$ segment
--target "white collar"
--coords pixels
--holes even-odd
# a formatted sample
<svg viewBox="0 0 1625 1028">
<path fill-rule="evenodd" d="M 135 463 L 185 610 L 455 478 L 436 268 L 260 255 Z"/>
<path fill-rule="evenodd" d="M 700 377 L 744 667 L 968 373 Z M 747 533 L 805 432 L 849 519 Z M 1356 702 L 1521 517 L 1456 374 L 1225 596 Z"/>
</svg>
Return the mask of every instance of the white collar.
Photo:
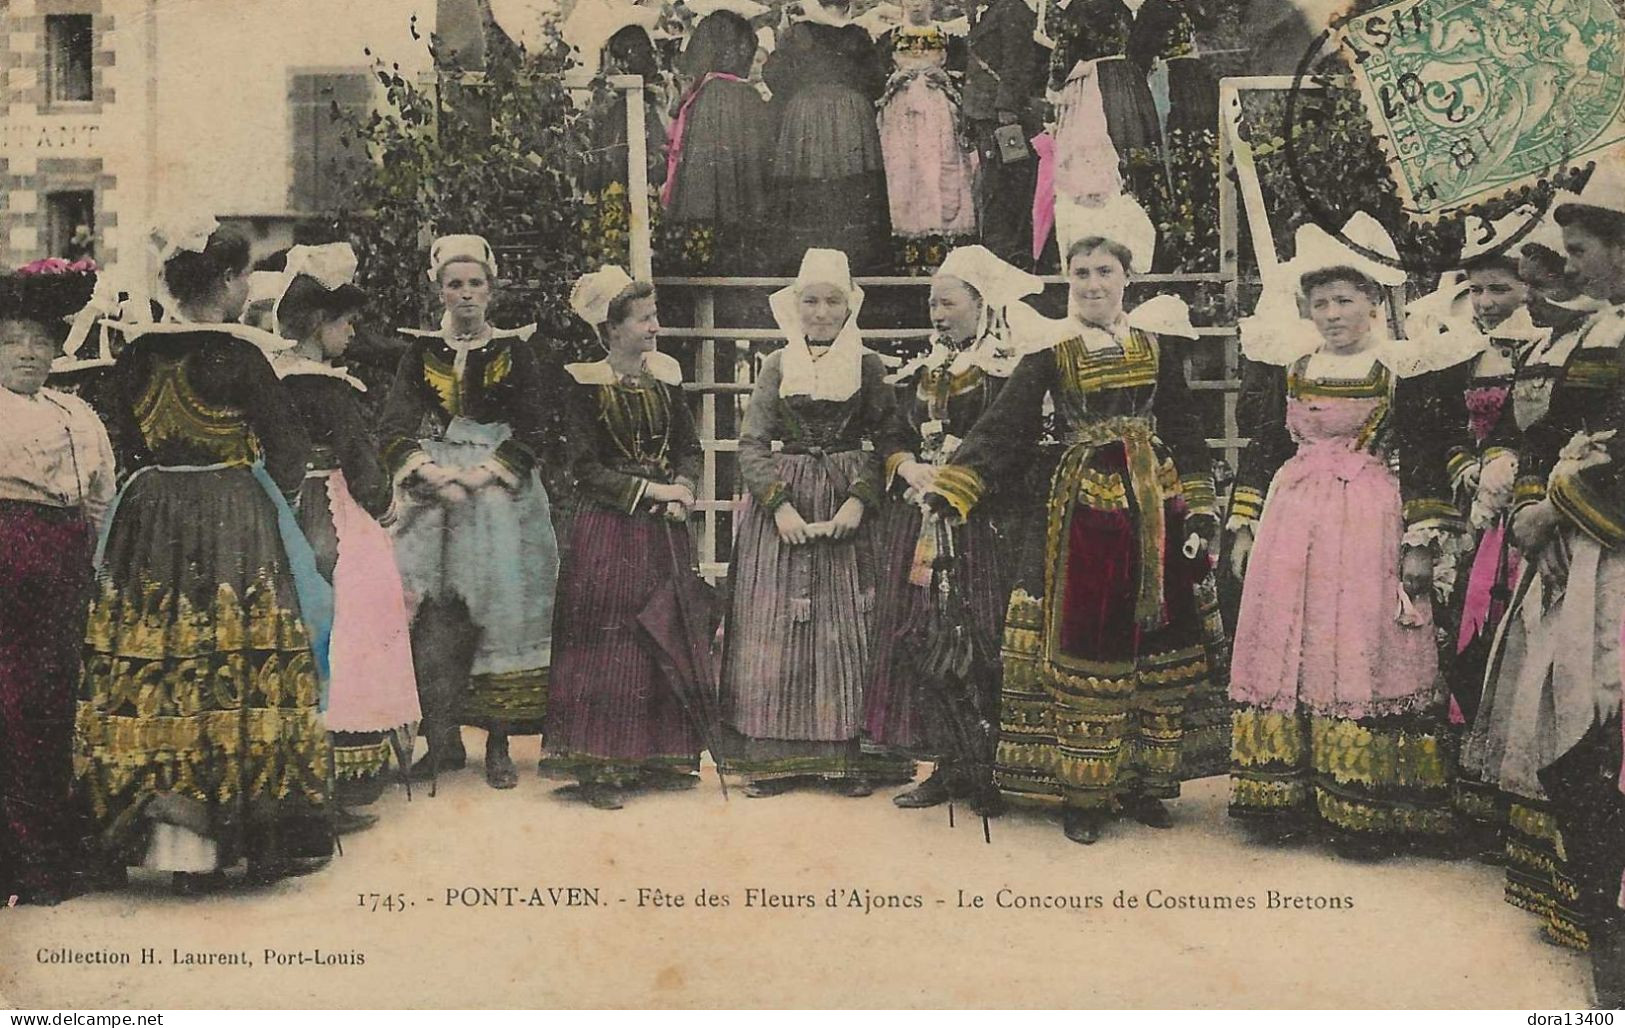
<svg viewBox="0 0 1625 1028">
<path fill-rule="evenodd" d="M 1329 374 L 1338 378 L 1346 378 L 1369 373 L 1374 366 L 1380 364 L 1398 376 L 1391 359 L 1394 355 L 1388 348 L 1390 341 L 1383 341 L 1354 353 L 1340 353 L 1325 349 L 1323 341 L 1307 354 L 1312 365 L 1318 363 L 1318 370 L 1324 376 Z"/>
<path fill-rule="evenodd" d="M 1075 332 L 1067 320 L 1042 316 L 1023 301 L 1012 301 L 1002 310 L 1002 324 L 985 314 L 981 332 L 975 342 L 961 349 L 949 347 L 934 335 L 930 351 L 904 365 L 887 380 L 895 384 L 907 381 L 922 369 L 936 369 L 946 365 L 950 373 L 958 374 L 970 367 L 977 367 L 992 377 L 1005 378 L 1010 376 L 1023 357 L 1052 347 Z"/>
<path fill-rule="evenodd" d="M 606 358 L 595 362 L 566 363 L 565 370 L 577 383 L 584 385 L 605 386 L 618 384 L 620 378 Z M 643 355 L 643 368 L 652 378 L 666 385 L 675 387 L 682 384 L 682 371 L 679 362 L 669 355 L 656 351 L 651 351 Z"/>
<path fill-rule="evenodd" d="M 839 28 L 855 23 L 849 15 L 841 15 L 829 10 L 818 0 L 803 0 L 799 21 Z"/>
<path fill-rule="evenodd" d="M 514 329 L 501 329 L 487 324 L 481 334 L 470 337 L 460 337 L 452 332 L 452 316 L 448 310 L 442 316 L 440 328 L 436 330 L 426 330 L 406 328 L 398 329 L 402 334 L 415 337 L 440 339 L 454 351 L 453 373 L 459 380 L 465 372 L 469 353 L 482 348 L 495 339 L 516 338 L 529 341 L 538 326 L 533 323 Z"/>
<path fill-rule="evenodd" d="M 466 352 L 481 348 L 494 339 L 513 338 L 529 340 L 538 328 L 535 323 L 512 329 L 497 328 L 488 324 L 481 334 L 471 337 L 459 337 L 452 330 L 452 317 L 447 311 L 442 317 L 440 327 L 433 330 L 406 328 L 397 329 L 401 334 L 414 337 L 441 339 L 454 349 Z"/>
<path fill-rule="evenodd" d="M 1122 349 L 1122 345 L 1129 335 L 1131 327 L 1126 316 L 1120 313 L 1109 326 L 1100 326 L 1088 321 L 1073 313 L 1069 313 L 1067 319 L 1070 323 L 1071 335 L 1082 342 L 1087 352 L 1092 354 L 1117 349 Z"/>
<path fill-rule="evenodd" d="M 857 320 L 863 297 L 862 291 L 854 287 L 851 294 L 848 319 L 823 354 L 814 358 L 801 326 L 797 304 L 798 290 L 794 284 L 774 292 L 770 298 L 770 307 L 776 322 L 787 338 L 781 365 L 780 397 L 804 395 L 817 400 L 842 401 L 854 394 L 862 386 L 862 359 L 868 350 L 863 346 Z"/>
<path fill-rule="evenodd" d="M 22 403 L 32 405 L 48 402 L 44 395 L 48 390 L 43 386 L 33 394 L 29 395 L 22 394 L 6 387 L 0 386 L 0 401 L 8 403 Z"/>
<path fill-rule="evenodd" d="M 1535 326 L 1527 304 L 1520 306 L 1504 320 L 1484 334 L 1493 340 L 1533 341 L 1542 338 L 1550 333 L 1550 329 Z"/>
<path fill-rule="evenodd" d="M 1582 348 L 1593 349 L 1604 347 L 1613 349 L 1625 344 L 1625 304 L 1612 304 L 1594 311 L 1588 318 L 1582 330 Z"/>
<path fill-rule="evenodd" d="M 1547 338 L 1549 330 L 1535 326 L 1525 305 L 1520 307 L 1489 332 L 1482 331 L 1470 315 L 1446 315 L 1427 309 L 1419 316 L 1406 318 L 1406 339 L 1385 341 L 1381 346 L 1383 362 L 1396 377 L 1404 379 L 1455 366 L 1475 357 L 1489 348 L 1494 339 L 1538 344 Z"/>
<path fill-rule="evenodd" d="M 132 343 L 143 336 L 210 332 L 225 334 L 252 344 L 269 359 L 275 355 L 292 347 L 296 342 L 255 327 L 236 322 L 218 323 L 204 323 L 181 321 L 149 322 L 131 322 L 104 320 L 103 325 L 124 332 L 127 343 Z"/>
<path fill-rule="evenodd" d="M 358 391 L 363 392 L 367 391 L 364 383 L 350 375 L 347 369 L 329 364 L 292 352 L 284 352 L 272 357 L 272 366 L 280 379 L 302 375 L 326 377 L 342 380 Z"/>
</svg>

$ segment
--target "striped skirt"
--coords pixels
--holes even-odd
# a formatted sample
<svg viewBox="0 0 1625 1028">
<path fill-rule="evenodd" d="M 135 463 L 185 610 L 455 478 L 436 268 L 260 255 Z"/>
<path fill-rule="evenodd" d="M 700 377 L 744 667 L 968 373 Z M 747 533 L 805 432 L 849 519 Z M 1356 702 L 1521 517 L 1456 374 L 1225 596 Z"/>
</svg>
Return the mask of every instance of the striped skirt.
<svg viewBox="0 0 1625 1028">
<path fill-rule="evenodd" d="M 653 518 L 589 509 L 576 517 L 559 586 L 550 697 L 544 729 L 546 767 L 584 780 L 627 784 L 643 770 L 697 770 L 700 742 L 682 706 L 668 684 L 638 623 L 638 614 L 676 567 L 665 525 Z M 686 569 L 690 562 L 690 538 L 685 528 L 671 527 L 678 562 Z"/>
<path fill-rule="evenodd" d="M 844 541 L 823 540 L 799 546 L 781 544 L 772 513 L 747 497 L 737 538 L 721 689 L 721 714 L 733 742 L 727 767 L 754 778 L 814 775 L 833 778 L 884 773 L 885 760 L 866 759 L 859 744 L 863 711 L 863 681 L 870 654 L 875 587 L 874 512 L 868 512 L 857 535 Z M 774 459 L 792 505 L 808 523 L 831 519 L 847 498 L 847 490 L 873 456 L 856 450 L 820 456 L 779 453 Z"/>
</svg>

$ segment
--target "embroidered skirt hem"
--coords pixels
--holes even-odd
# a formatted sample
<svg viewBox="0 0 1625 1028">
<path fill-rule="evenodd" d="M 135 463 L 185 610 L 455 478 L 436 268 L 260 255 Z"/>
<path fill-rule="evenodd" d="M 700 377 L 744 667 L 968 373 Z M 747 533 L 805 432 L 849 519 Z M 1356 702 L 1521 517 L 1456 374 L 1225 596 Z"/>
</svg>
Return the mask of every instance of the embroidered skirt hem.
<svg viewBox="0 0 1625 1028">
<path fill-rule="evenodd" d="M 1451 802 L 1451 746 L 1448 731 L 1425 714 L 1359 720 L 1300 712 L 1284 713 L 1243 706 L 1233 714 L 1230 813 L 1234 818 L 1305 818 L 1332 831 L 1361 836 L 1446 837 L 1458 830 Z"/>
</svg>

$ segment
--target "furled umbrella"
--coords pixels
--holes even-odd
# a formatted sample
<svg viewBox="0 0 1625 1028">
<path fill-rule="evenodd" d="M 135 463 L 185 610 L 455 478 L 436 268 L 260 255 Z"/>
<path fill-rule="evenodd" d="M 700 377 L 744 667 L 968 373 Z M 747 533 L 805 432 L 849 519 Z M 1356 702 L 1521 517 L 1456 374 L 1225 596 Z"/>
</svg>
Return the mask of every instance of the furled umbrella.
<svg viewBox="0 0 1625 1028">
<path fill-rule="evenodd" d="M 717 628 L 719 607 L 714 590 L 680 554 L 671 523 L 664 524 L 671 562 L 671 575 L 654 590 L 636 617 L 646 643 L 704 746 L 717 759 L 719 784 L 726 799 L 727 783 L 722 773 L 719 745 L 719 719 L 713 697 L 717 672 L 711 645 Z"/>
<path fill-rule="evenodd" d="M 986 840 L 990 840 L 989 812 L 997 715 L 998 645 L 977 624 L 955 545 L 959 527 L 946 518 L 927 511 L 925 524 L 936 533 L 936 556 L 932 562 L 930 607 L 923 624 L 916 624 L 906 633 L 904 645 L 919 673 L 923 694 L 931 700 L 947 730 L 955 764 L 970 771 Z M 948 813 L 952 825 L 953 813 L 951 800 Z"/>
</svg>

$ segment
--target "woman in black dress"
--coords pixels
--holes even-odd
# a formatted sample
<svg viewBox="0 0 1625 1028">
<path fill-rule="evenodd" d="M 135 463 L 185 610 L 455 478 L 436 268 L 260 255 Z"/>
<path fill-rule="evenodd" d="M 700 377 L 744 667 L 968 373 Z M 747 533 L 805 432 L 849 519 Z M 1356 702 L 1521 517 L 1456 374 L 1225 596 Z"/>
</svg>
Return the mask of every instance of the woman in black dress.
<svg viewBox="0 0 1625 1028">
<path fill-rule="evenodd" d="M 177 321 L 132 327 L 115 369 L 123 464 L 132 470 L 109 515 L 83 653 L 77 733 L 81 773 L 111 863 L 173 872 L 176 891 L 193 892 L 221 885 L 222 871 L 246 855 L 251 878 L 265 882 L 295 871 L 297 858 L 328 856 L 328 744 L 318 708 L 325 676 L 332 599 L 288 505 L 302 483 L 308 444 L 293 406 L 262 351 L 243 339 L 255 331 L 234 323 L 247 298 L 249 243 L 209 221 L 169 235 L 162 272 Z"/>
<path fill-rule="evenodd" d="M 787 274 L 797 267 L 807 249 L 824 248 L 846 252 L 854 274 L 877 273 L 889 266 L 891 230 L 886 180 L 875 110 L 886 82 L 885 67 L 867 31 L 848 20 L 845 5 L 803 0 L 802 20 L 788 27 L 764 65 L 763 77 L 780 112 L 769 223 L 777 227 L 778 267 Z"/>
<path fill-rule="evenodd" d="M 639 621 L 651 600 L 676 575 L 690 575 L 692 556 L 686 520 L 692 509 L 702 453 L 676 360 L 654 349 L 659 328 L 653 285 L 635 282 L 618 266 L 581 276 L 571 294 L 572 309 L 596 331 L 607 353 L 604 360 L 565 365 L 572 382 L 566 395 L 574 473 L 585 506 L 574 520 L 556 606 L 556 652 L 544 735 L 549 763 L 578 779 L 577 797 L 597 809 L 617 809 L 627 788 L 683 789 L 697 784 L 699 739 Z"/>
<path fill-rule="evenodd" d="M 682 58 L 683 72 L 690 77 L 667 137 L 666 176 L 662 191 L 663 225 L 656 255 L 674 272 L 693 274 L 743 273 L 760 268 L 760 227 L 766 212 L 773 131 L 771 108 L 748 80 L 758 39 L 745 19 L 729 10 L 718 10 L 700 21 Z"/>
</svg>

